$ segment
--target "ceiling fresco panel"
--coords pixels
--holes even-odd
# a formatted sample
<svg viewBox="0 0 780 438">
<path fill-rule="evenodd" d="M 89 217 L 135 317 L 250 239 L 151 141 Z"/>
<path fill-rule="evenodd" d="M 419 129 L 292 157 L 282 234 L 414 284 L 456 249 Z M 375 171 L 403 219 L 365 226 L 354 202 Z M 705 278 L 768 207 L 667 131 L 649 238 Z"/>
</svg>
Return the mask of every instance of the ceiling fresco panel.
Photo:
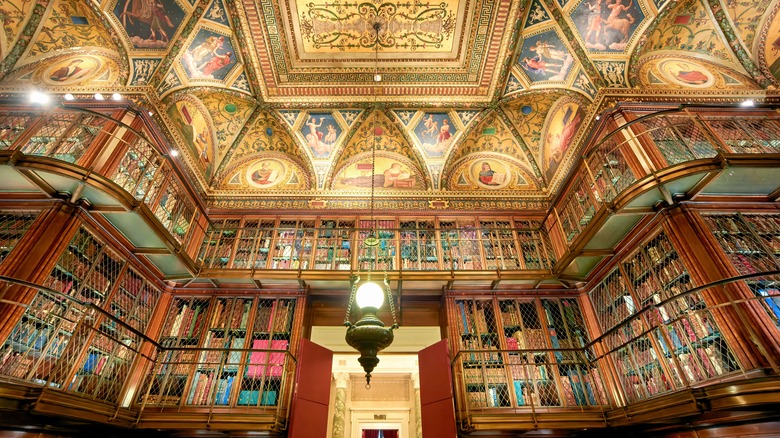
<svg viewBox="0 0 780 438">
<path fill-rule="evenodd" d="M 26 63 L 36 61 L 48 56 L 59 54 L 64 50 L 71 49 L 81 49 L 91 47 L 118 52 L 109 31 L 86 3 L 79 1 L 58 0 L 50 4 L 44 21 L 28 47 L 26 52 L 22 59 L 22 63 Z"/>
<path fill-rule="evenodd" d="M 568 48 L 562 41 L 555 28 L 531 35 L 525 36 L 517 58 L 517 62 L 531 83 L 565 82 L 570 71 L 575 61 Z"/>
<path fill-rule="evenodd" d="M 581 0 L 571 11 L 570 18 L 584 47 L 591 53 L 624 53 L 631 44 L 646 15 L 642 8 L 642 4 L 637 0 Z"/>
<path fill-rule="evenodd" d="M 0 32 L 0 60 L 4 59 L 12 48 L 20 36 L 23 29 L 32 15 L 36 3 L 29 0 L 5 0 L 0 5 L 0 15 L 3 20 L 3 28 Z"/>
<path fill-rule="evenodd" d="M 119 28 L 123 30 L 131 45 L 135 49 L 141 49 L 161 51 L 166 51 L 171 45 L 187 14 L 187 5 L 178 0 L 158 0 L 154 1 L 142 0 L 116 0 L 111 8 L 114 22 L 119 24 Z"/>
<path fill-rule="evenodd" d="M 385 54 L 392 56 L 396 53 L 403 53 L 405 57 L 412 51 L 435 58 L 443 56 L 453 57 L 453 50 L 457 49 L 460 36 L 456 29 L 465 22 L 461 19 L 468 0 L 445 0 L 437 3 L 403 2 L 362 3 L 298 0 L 287 3 L 290 7 L 291 26 L 299 37 L 295 39 L 296 55 L 302 59 L 316 59 L 327 53 L 336 58 L 352 59 L 374 53 L 376 42 Z M 374 23 L 379 23 L 381 27 L 377 35 L 373 27 Z"/>
<path fill-rule="evenodd" d="M 659 22 L 649 33 L 646 41 L 640 50 L 639 57 L 645 57 L 657 52 L 664 53 L 676 53 L 681 56 L 695 56 L 708 61 L 719 64 L 740 72 L 744 74 L 744 69 L 726 42 L 717 23 L 713 18 L 709 8 L 700 0 L 684 0 L 670 5 L 663 21 Z"/>
</svg>

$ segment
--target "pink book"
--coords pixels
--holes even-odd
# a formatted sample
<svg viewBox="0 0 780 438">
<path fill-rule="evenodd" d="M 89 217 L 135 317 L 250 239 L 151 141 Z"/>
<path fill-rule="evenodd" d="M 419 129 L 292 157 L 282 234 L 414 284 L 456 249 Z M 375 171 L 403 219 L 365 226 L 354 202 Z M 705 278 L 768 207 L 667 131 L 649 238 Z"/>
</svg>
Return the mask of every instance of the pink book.
<svg viewBox="0 0 780 438">
<path fill-rule="evenodd" d="M 250 352 L 249 365 L 246 373 L 247 377 L 259 377 L 263 374 L 265 367 L 264 365 L 269 354 L 265 352 Z M 269 340 L 253 340 L 251 349 L 269 349 Z"/>
<path fill-rule="evenodd" d="M 285 355 L 288 344 L 288 340 L 273 340 L 270 347 L 274 350 L 281 350 L 278 352 L 271 352 L 269 359 L 269 363 L 270 365 L 268 375 L 271 376 L 281 376 L 283 372 L 284 368 Z"/>
</svg>

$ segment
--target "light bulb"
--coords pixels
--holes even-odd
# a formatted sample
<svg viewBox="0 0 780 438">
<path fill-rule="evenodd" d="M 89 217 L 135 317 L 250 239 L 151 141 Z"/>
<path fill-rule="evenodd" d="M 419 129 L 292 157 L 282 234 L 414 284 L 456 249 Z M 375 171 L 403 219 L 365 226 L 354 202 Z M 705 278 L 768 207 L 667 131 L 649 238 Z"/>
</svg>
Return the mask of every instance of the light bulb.
<svg viewBox="0 0 780 438">
<path fill-rule="evenodd" d="M 376 283 L 368 281 L 361 284 L 356 291 L 356 299 L 357 303 L 360 308 L 372 307 L 378 309 L 383 305 L 384 299 L 384 292 L 380 285 Z"/>
<path fill-rule="evenodd" d="M 374 77 L 374 81 L 377 82 L 381 82 L 382 80 L 382 75 L 378 73 L 375 73 Z"/>
<path fill-rule="evenodd" d="M 36 90 L 30 91 L 29 98 L 30 102 L 41 105 L 45 105 L 49 103 L 51 99 L 49 95 L 43 92 Z"/>
</svg>

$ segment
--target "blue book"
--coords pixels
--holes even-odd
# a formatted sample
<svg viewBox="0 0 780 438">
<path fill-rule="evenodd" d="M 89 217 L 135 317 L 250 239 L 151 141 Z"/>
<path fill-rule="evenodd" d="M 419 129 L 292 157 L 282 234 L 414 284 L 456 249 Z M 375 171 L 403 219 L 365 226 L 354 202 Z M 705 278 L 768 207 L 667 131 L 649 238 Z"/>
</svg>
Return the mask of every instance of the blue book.
<svg viewBox="0 0 780 438">
<path fill-rule="evenodd" d="M 524 406 L 523 388 L 523 382 L 520 380 L 514 380 L 514 385 L 515 393 L 518 405 L 519 406 Z"/>
<path fill-rule="evenodd" d="M 266 406 L 272 406 L 276 405 L 277 395 L 277 391 L 263 391 L 261 402 L 261 405 Z"/>
<path fill-rule="evenodd" d="M 221 393 L 218 395 L 217 404 L 223 405 L 227 405 L 229 402 L 230 395 L 233 382 L 233 377 L 231 376 L 226 379 L 221 380 L 221 384 L 223 387 Z"/>
</svg>

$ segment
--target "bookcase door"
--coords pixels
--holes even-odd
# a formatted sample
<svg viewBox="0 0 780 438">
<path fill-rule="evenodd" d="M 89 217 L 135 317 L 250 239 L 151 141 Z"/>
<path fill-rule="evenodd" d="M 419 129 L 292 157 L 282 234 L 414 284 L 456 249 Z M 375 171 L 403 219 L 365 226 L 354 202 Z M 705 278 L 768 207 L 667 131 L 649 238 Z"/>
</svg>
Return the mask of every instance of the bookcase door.
<svg viewBox="0 0 780 438">
<path fill-rule="evenodd" d="M 426 438 L 453 438 L 457 436 L 453 397 L 452 378 L 447 340 L 444 339 L 418 352 L 418 357 L 420 381 L 422 436 Z"/>
<path fill-rule="evenodd" d="M 295 390 L 292 403 L 290 419 L 289 438 L 324 438 L 327 434 L 327 430 L 333 355 L 332 351 L 305 339 L 301 339 L 296 374 Z"/>
</svg>

